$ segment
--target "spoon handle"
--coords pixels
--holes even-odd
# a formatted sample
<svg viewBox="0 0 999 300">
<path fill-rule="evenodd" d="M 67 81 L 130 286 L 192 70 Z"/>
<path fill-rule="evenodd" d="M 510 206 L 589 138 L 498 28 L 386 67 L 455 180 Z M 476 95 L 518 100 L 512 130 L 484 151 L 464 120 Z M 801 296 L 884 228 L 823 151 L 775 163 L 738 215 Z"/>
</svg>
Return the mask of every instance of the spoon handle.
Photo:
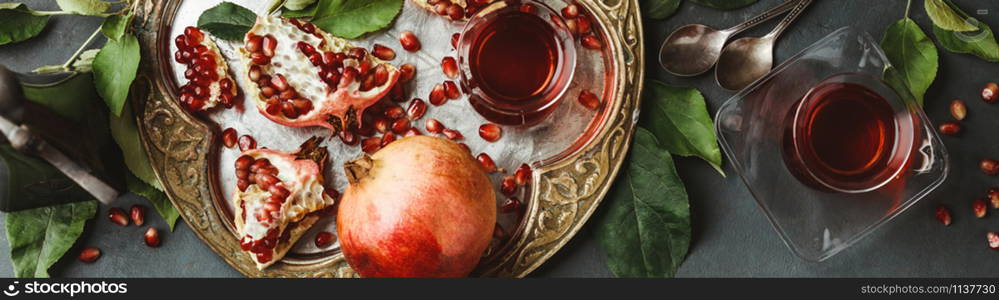
<svg viewBox="0 0 999 300">
<path fill-rule="evenodd" d="M 724 30 L 725 31 L 729 32 L 730 35 L 734 35 L 780 15 L 792 9 L 800 0 L 789 0 L 784 3 L 768 10 L 740 24 Z"/>
<path fill-rule="evenodd" d="M 804 10 L 813 0 L 802 0 L 796 4 L 788 15 L 785 16 L 775 28 L 774 30 L 767 34 L 767 38 L 775 38 L 781 34 Z"/>
</svg>

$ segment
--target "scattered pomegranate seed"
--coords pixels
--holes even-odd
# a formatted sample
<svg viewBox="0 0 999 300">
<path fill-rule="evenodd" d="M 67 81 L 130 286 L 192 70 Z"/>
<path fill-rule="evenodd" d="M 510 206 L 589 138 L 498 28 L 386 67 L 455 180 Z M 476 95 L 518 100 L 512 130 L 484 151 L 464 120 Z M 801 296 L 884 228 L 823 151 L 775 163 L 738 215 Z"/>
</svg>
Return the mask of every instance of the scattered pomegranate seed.
<svg viewBox="0 0 999 300">
<path fill-rule="evenodd" d="M 396 140 L 396 135 L 392 132 L 387 132 L 382 136 L 382 140 L 380 146 L 384 147 L 393 142 Z"/>
<path fill-rule="evenodd" d="M 981 92 L 981 96 L 983 100 L 987 103 L 992 103 L 996 101 L 999 96 L 999 85 L 993 82 L 988 82 L 983 88 Z"/>
<path fill-rule="evenodd" d="M 371 137 L 365 139 L 361 141 L 362 147 L 362 151 L 368 154 L 372 154 L 380 149 L 382 142 L 380 137 Z"/>
<path fill-rule="evenodd" d="M 255 140 L 252 136 L 247 135 L 243 135 L 239 138 L 238 142 L 240 151 L 244 151 L 244 152 L 248 150 L 256 149 L 257 145 L 256 141 Z"/>
<path fill-rule="evenodd" d="M 421 135 L 422 135 L 418 129 L 411 127 L 405 132 L 403 136 L 406 137 Z"/>
<path fill-rule="evenodd" d="M 396 54 L 394 50 L 383 45 L 375 43 L 371 51 L 371 54 L 376 57 L 383 60 L 394 60 Z"/>
<path fill-rule="evenodd" d="M 129 222 L 128 218 L 122 209 L 117 207 L 112 207 L 109 211 L 108 216 L 109 220 L 114 223 L 120 226 L 128 226 Z"/>
<path fill-rule="evenodd" d="M 573 4 L 570 4 L 562 8 L 561 12 L 563 17 L 570 18 L 574 18 L 578 16 L 579 16 L 579 9 L 577 5 Z"/>
<path fill-rule="evenodd" d="M 427 131 L 431 133 L 441 133 L 445 128 L 443 124 L 439 121 L 435 119 L 428 119 L 425 126 Z"/>
<path fill-rule="evenodd" d="M 953 136 L 960 134 L 962 127 L 959 122 L 953 121 L 949 121 L 943 123 L 939 125 L 939 132 L 942 134 Z"/>
<path fill-rule="evenodd" d="M 454 21 L 460 20 L 464 18 L 465 12 L 463 8 L 459 5 L 457 4 L 453 4 L 448 7 L 447 12 L 448 17 L 452 20 L 456 20 Z"/>
<path fill-rule="evenodd" d="M 445 82 L 444 80 L 444 88 L 445 94 L 448 99 L 454 100 L 460 98 L 461 94 L 461 93 L 455 82 L 454 82 L 450 80 L 446 80 Z"/>
<path fill-rule="evenodd" d="M 946 226 L 949 226 L 951 223 L 951 216 L 950 211 L 946 207 L 941 205 L 936 208 L 935 212 L 935 216 L 937 220 L 941 223 Z"/>
<path fill-rule="evenodd" d="M 988 232 L 987 235 L 987 239 L 989 247 L 994 250 L 999 250 L 999 234 L 998 234 L 994 232 Z"/>
<path fill-rule="evenodd" d="M 410 103 L 406 111 L 408 117 L 412 120 L 417 120 L 423 117 L 427 109 L 426 103 L 421 99 L 415 97 Z"/>
<path fill-rule="evenodd" d="M 323 231 L 318 233 L 315 237 L 314 244 L 319 248 L 325 248 L 330 245 L 335 241 L 335 236 L 330 232 Z"/>
<path fill-rule="evenodd" d="M 400 106 L 396 105 L 392 105 L 384 111 L 384 115 L 389 118 L 393 120 L 401 118 L 405 116 L 406 112 L 407 111 Z"/>
<path fill-rule="evenodd" d="M 132 222 L 137 226 L 142 226 L 144 223 L 145 207 L 137 204 L 130 207 L 130 217 Z"/>
<path fill-rule="evenodd" d="M 152 247 L 159 247 L 161 242 L 159 236 L 157 229 L 154 227 L 149 227 L 146 231 L 144 235 L 144 240 L 147 246 Z"/>
<path fill-rule="evenodd" d="M 532 170 L 530 166 L 525 163 L 520 166 L 516 171 L 514 175 L 516 184 L 519 185 L 526 185 L 530 181 L 532 174 Z"/>
<path fill-rule="evenodd" d="M 451 44 L 453 49 L 457 49 L 457 46 L 460 39 L 460 33 L 454 33 L 451 38 Z"/>
<path fill-rule="evenodd" d="M 499 140 L 502 134 L 502 128 L 494 123 L 488 123 L 482 124 L 479 128 L 479 135 L 485 140 L 489 142 L 495 142 Z"/>
<path fill-rule="evenodd" d="M 980 161 L 980 167 L 983 173 L 987 175 L 994 175 L 999 174 L 999 162 L 992 159 L 987 158 Z"/>
<path fill-rule="evenodd" d="M 458 68 L 456 60 L 450 56 L 445 56 L 441 62 L 441 67 L 444 74 L 446 76 L 449 78 L 457 78 L 458 74 Z"/>
<path fill-rule="evenodd" d="M 463 135 L 458 131 L 451 129 L 443 129 L 442 132 L 447 138 L 453 141 L 461 140 L 464 139 Z"/>
<path fill-rule="evenodd" d="M 993 187 L 988 189 L 987 195 L 990 201 L 991 205 L 993 209 L 999 209 L 999 188 L 998 188 Z"/>
<path fill-rule="evenodd" d="M 87 247 L 82 250 L 79 255 L 78 260 L 85 263 L 91 263 L 97 260 L 101 255 L 101 250 L 97 248 L 91 247 Z"/>
<path fill-rule="evenodd" d="M 434 86 L 428 97 L 429 102 L 435 106 L 439 106 L 445 103 L 447 99 L 445 94 L 445 90 L 444 85 L 439 83 Z"/>
<path fill-rule="evenodd" d="M 591 110 L 596 110 L 600 107 L 601 103 L 600 99 L 593 93 L 588 90 L 582 90 L 579 95 L 578 98 L 579 103 L 585 107 Z"/>
<path fill-rule="evenodd" d="M 393 133 L 400 135 L 404 134 L 411 128 L 410 123 L 410 122 L 407 118 L 403 117 L 396 119 L 392 124 L 391 128 Z"/>
<path fill-rule="evenodd" d="M 403 31 L 400 36 L 400 44 L 406 51 L 413 52 L 419 51 L 421 48 L 421 43 L 413 32 L 409 31 Z"/>
<path fill-rule="evenodd" d="M 584 16 L 581 16 L 575 20 L 577 20 L 577 28 L 578 34 L 583 34 L 590 33 L 592 28 L 592 24 L 588 17 Z"/>
<path fill-rule="evenodd" d="M 441 15 L 447 15 L 447 11 L 450 6 L 449 2 L 443 1 L 439 1 L 434 5 L 433 9 L 436 14 Z"/>
<path fill-rule="evenodd" d="M 499 209 L 501 213 L 510 213 L 518 211 L 521 205 L 520 201 L 518 198 L 514 197 L 510 197 L 501 205 L 500 209 Z"/>
<path fill-rule="evenodd" d="M 415 65 L 407 63 L 400 66 L 400 81 L 404 83 L 410 81 L 415 77 L 416 73 L 416 69 Z"/>
<path fill-rule="evenodd" d="M 577 20 L 575 19 L 566 19 L 564 22 L 565 26 L 570 33 L 574 36 L 580 35 L 579 34 L 578 26 L 577 24 Z"/>
<path fill-rule="evenodd" d="M 591 34 L 586 34 L 588 35 L 584 35 L 581 39 L 581 44 L 585 47 L 589 49 L 597 50 L 602 49 L 603 45 L 603 44 L 598 38 Z"/>
<path fill-rule="evenodd" d="M 522 4 L 519 8 L 520 11 L 523 12 L 528 13 L 532 13 L 532 14 L 537 12 L 537 7 L 532 4 Z"/>
<path fill-rule="evenodd" d="M 513 196 L 517 189 L 517 186 L 515 182 L 515 178 L 509 175 L 504 177 L 502 183 L 501 181 L 501 186 L 500 190 L 505 196 L 509 197 Z"/>
<path fill-rule="evenodd" d="M 374 129 L 379 133 L 384 133 L 388 132 L 391 124 L 390 123 L 388 119 L 382 117 L 378 117 L 373 123 Z"/>
<path fill-rule="evenodd" d="M 984 218 L 987 212 L 987 207 L 984 199 L 980 198 L 978 198 L 973 201 L 972 206 L 973 211 L 976 218 Z"/>
<path fill-rule="evenodd" d="M 954 100 L 951 102 L 950 111 L 951 115 L 958 121 L 962 120 L 966 117 L 967 111 L 966 106 L 963 101 L 959 100 Z"/>
<path fill-rule="evenodd" d="M 238 135 L 235 129 L 231 128 L 226 128 L 222 133 L 222 139 L 223 145 L 227 148 L 232 148 L 236 146 Z"/>
<path fill-rule="evenodd" d="M 489 155 L 485 153 L 481 153 L 475 157 L 483 168 L 485 172 L 490 173 L 494 172 L 498 169 L 495 163 Z"/>
</svg>

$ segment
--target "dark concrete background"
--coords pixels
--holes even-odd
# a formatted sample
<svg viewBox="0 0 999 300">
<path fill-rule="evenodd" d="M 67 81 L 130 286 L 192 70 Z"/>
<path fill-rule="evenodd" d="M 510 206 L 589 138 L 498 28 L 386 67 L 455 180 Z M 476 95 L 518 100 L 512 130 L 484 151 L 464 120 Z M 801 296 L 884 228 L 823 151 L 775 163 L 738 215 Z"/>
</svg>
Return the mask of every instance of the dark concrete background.
<svg viewBox="0 0 999 300">
<path fill-rule="evenodd" d="M 977 162 L 984 157 L 999 157 L 999 143 L 993 137 L 999 124 L 999 107 L 979 101 L 979 88 L 988 81 L 999 81 L 999 64 L 988 63 L 971 56 L 955 54 L 940 49 L 940 67 L 936 81 L 926 95 L 926 111 L 932 120 L 940 122 L 950 119 L 947 107 L 951 99 L 964 99 L 970 108 L 964 136 L 943 138 L 951 154 L 951 172 L 947 181 L 941 188 L 859 243 L 822 263 L 810 263 L 795 257 L 784 245 L 731 167 L 726 165 L 727 178 L 723 178 L 702 161 L 678 157 L 677 167 L 690 195 L 695 237 L 688 255 L 677 276 L 688 277 L 987 277 L 999 275 L 999 253 L 986 247 L 985 232 L 999 230 L 999 215 L 977 220 L 971 214 L 970 201 L 983 196 L 987 187 L 998 185 L 996 178 L 983 175 L 978 171 Z M 78 277 L 223 277 L 240 276 L 200 241 L 186 225 L 180 224 L 175 232 L 169 233 L 160 218 L 151 215 L 146 221 L 162 230 L 163 246 L 152 250 L 142 244 L 142 229 L 132 226 L 121 228 L 106 221 L 107 206 L 102 206 L 95 221 L 90 222 L 78 245 L 101 247 L 105 255 L 95 264 L 82 264 L 75 261 L 76 247 L 50 271 L 55 276 Z M 888 25 L 903 17 L 906 0 L 816 0 L 790 29 L 786 31 L 777 45 L 776 58 L 781 61 L 843 25 L 864 28 L 878 40 Z M 731 11 L 720 11 L 684 2 L 674 16 L 665 21 L 645 21 L 646 54 L 648 78 L 673 84 L 697 87 L 705 96 L 712 113 L 733 94 L 716 87 L 712 73 L 692 78 L 678 78 L 663 71 L 655 60 L 659 45 L 672 30 L 685 24 L 700 23 L 719 28 L 731 26 L 783 0 L 761 0 L 754 5 Z M 16 44 L 0 46 L 0 63 L 22 72 L 47 64 L 61 64 L 100 23 L 98 18 L 74 16 L 57 16 L 40 37 Z M 545 277 L 603 277 L 614 276 L 606 267 L 603 253 L 587 225 L 567 246 L 531 275 Z M 954 0 L 966 11 L 973 14 L 979 9 L 987 9 L 990 14 L 975 16 L 994 27 L 999 26 L 999 1 Z M 947 204 L 954 212 L 954 224 L 946 228 L 933 219 L 933 209 L 940 204 Z M 0 237 L 0 276 L 12 276 L 7 240 Z M 933 38 L 921 1 L 915 0 L 910 15 Z M 24 1 L 34 9 L 56 9 L 54 1 Z M 772 21 L 742 35 L 760 36 L 769 31 L 776 21 Z M 119 205 L 124 207 L 145 202 L 141 197 L 129 194 Z"/>
</svg>

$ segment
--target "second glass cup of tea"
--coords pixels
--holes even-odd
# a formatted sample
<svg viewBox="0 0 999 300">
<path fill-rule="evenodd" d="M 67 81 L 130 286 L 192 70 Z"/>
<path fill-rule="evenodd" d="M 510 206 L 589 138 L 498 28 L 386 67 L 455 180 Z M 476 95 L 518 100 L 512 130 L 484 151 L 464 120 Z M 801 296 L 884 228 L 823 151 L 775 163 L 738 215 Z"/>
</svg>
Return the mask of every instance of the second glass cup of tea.
<svg viewBox="0 0 999 300">
<path fill-rule="evenodd" d="M 558 12 L 542 1 L 525 0 L 518 6 L 512 6 L 500 1 L 484 8 L 471 18 L 464 28 L 457 45 L 461 85 L 473 108 L 487 120 L 503 125 L 532 125 L 540 122 L 552 113 L 571 82 L 576 62 L 576 54 L 572 36 Z"/>
</svg>

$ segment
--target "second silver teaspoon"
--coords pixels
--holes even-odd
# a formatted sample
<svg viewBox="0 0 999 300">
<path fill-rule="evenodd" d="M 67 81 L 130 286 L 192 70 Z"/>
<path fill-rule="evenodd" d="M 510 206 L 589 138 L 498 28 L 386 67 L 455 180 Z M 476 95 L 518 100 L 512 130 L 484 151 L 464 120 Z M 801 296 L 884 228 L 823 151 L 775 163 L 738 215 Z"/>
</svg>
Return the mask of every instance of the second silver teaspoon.
<svg viewBox="0 0 999 300">
<path fill-rule="evenodd" d="M 722 48 L 730 37 L 788 11 L 800 0 L 790 0 L 780 5 L 770 9 L 740 24 L 724 30 L 717 30 L 706 25 L 696 24 L 685 25 L 672 32 L 662 44 L 659 55 L 659 61 L 662 67 L 672 74 L 679 76 L 693 76 L 701 74 L 707 71 L 718 61 Z"/>
<path fill-rule="evenodd" d="M 773 66 L 773 48 L 775 42 L 781 34 L 800 14 L 813 0 L 801 0 L 794 7 L 788 15 L 783 18 L 773 31 L 760 38 L 746 37 L 738 39 L 730 43 L 722 50 L 716 70 L 716 80 L 721 87 L 730 90 L 741 90 L 769 72 Z"/>
</svg>

